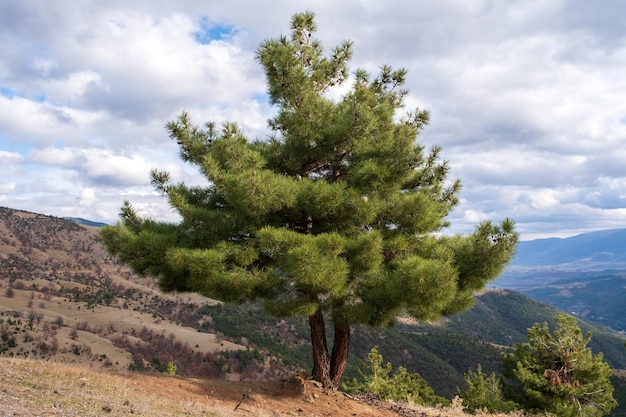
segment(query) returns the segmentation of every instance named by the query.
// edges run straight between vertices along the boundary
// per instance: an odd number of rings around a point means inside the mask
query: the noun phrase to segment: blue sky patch
[[[202,17],[200,21],[200,29],[192,33],[193,37],[198,43],[206,45],[215,40],[225,40],[231,38],[237,31],[235,27],[228,25],[220,25],[212,22],[206,17]]]
[[[25,157],[32,152],[34,148],[32,143],[29,141],[20,140],[14,136],[10,136],[0,133],[0,150],[9,152],[13,152],[18,153]]]
[[[253,94],[252,98],[261,104],[268,104],[270,99],[269,100],[269,95],[266,93],[256,93],[258,94]]]
[[[3,96],[11,100],[15,97],[23,98],[27,98],[25,95],[18,92],[13,89],[4,86],[0,86],[0,96]],[[31,99],[36,102],[41,103],[46,102],[47,98],[44,94],[39,94],[29,99]]]
[[[14,90],[10,88],[2,86],[0,86],[0,95],[1,95],[10,99],[12,99],[16,94]]]

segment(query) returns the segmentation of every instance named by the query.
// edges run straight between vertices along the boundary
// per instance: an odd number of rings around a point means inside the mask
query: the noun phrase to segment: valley
[[[626,229],[614,229],[583,234],[564,239],[542,239],[520,242],[516,254],[501,276],[490,285],[490,287],[505,288],[521,292],[533,298],[561,309],[584,319],[604,325],[622,333],[626,333],[626,254]]]

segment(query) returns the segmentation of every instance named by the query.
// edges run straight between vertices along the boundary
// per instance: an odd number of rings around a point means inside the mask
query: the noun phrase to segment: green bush
[[[500,381],[493,372],[487,376],[482,370],[480,363],[475,373],[471,369],[463,376],[467,386],[466,390],[462,392],[457,388],[459,397],[463,399],[463,405],[465,410],[473,413],[478,410],[482,410],[491,413],[503,412],[507,413],[515,410],[515,403],[511,401],[506,401],[504,398]]]
[[[376,348],[372,348],[367,356],[367,363],[364,370],[359,367],[359,373],[362,380],[353,379],[352,381],[343,384],[343,389],[352,393],[366,393],[380,395],[383,399],[409,402],[422,405],[448,405],[449,401],[445,398],[436,395],[433,390],[419,374],[413,373],[409,373],[406,368],[400,366],[392,373],[392,367],[391,363],[386,363],[383,367],[383,357],[378,352]]]
[[[176,376],[177,372],[177,367],[175,363],[171,361],[167,364],[165,371],[163,373],[164,375],[171,376]]]

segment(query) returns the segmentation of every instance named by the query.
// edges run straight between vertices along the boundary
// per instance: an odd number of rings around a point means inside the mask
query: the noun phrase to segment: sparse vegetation
[[[423,378],[419,374],[413,373],[409,373],[402,365],[392,372],[392,364],[388,362],[383,365],[383,358],[374,347],[367,355],[367,360],[363,367],[365,369],[359,369],[360,379],[354,379],[343,386],[348,392],[379,395],[382,399],[389,400],[402,401],[415,404],[436,406],[449,405],[449,400],[436,395],[433,390]]]
[[[215,303],[190,294],[164,295],[155,290],[154,282],[149,278],[135,275],[109,258],[97,239],[97,231],[81,228],[64,236],[71,242],[84,241],[91,252],[81,253],[80,258],[90,260],[88,269],[75,267],[72,253],[40,245],[42,249],[31,249],[31,258],[22,265],[40,273],[39,277],[20,272],[10,284],[8,277],[0,278],[0,336],[6,332],[6,341],[0,340],[1,356],[71,363],[95,369],[140,370],[154,374],[165,371],[170,360],[177,364],[177,375],[184,376],[195,364],[179,364],[177,349],[181,349],[181,358],[195,358],[207,353],[201,347],[211,344],[222,351],[208,356],[213,366],[202,365],[197,375],[203,378],[219,375],[247,379],[264,377],[279,380],[285,375],[310,366],[307,323],[302,319],[278,320],[263,312],[259,304],[236,305]],[[408,373],[419,373],[438,394],[452,399],[456,387],[467,388],[462,374],[480,362],[485,375],[502,372],[500,353],[527,340],[526,329],[536,322],[546,321],[552,326],[555,310],[513,292],[490,291],[480,296],[475,307],[466,313],[437,324],[402,321],[391,329],[357,327],[352,336],[352,353],[347,372],[348,380],[359,376],[356,370],[374,344],[386,361],[405,367]],[[595,328],[589,346],[596,352],[604,352],[604,359],[614,368],[626,368],[624,341],[605,329]],[[143,353],[134,356],[110,342],[125,335],[128,343],[151,345],[139,337],[145,327],[147,342],[158,336],[164,339],[152,350],[141,348]],[[610,380],[616,388],[615,397],[622,405],[626,386],[625,379],[617,373]],[[11,241],[17,235],[6,225],[23,223],[0,217],[0,235]],[[21,253],[21,242],[16,240],[13,246],[0,244],[0,261],[4,262],[11,253]],[[42,216],[50,230],[64,230],[63,226],[48,226],[51,221],[65,223],[65,220]],[[9,216],[41,216],[17,211],[8,211]],[[10,285],[15,293],[13,298],[5,298],[4,291]],[[170,343],[165,355],[158,355],[161,343]],[[102,294],[114,294],[108,307]],[[56,247],[75,247],[61,239]],[[614,416],[625,416],[619,407],[610,414]],[[47,309],[38,309],[39,302],[45,302]],[[254,362],[263,366],[263,370],[255,370]],[[28,227],[37,228],[38,223],[33,220]],[[177,330],[185,328],[191,333],[182,334]],[[33,234],[44,236],[45,228]],[[581,328],[588,330],[587,325],[581,322]],[[168,336],[173,332],[177,335],[172,339]],[[199,336],[188,340],[190,334]],[[6,271],[0,267],[0,276]],[[223,349],[239,349],[232,352]]]
[[[15,293],[13,289],[14,288],[8,287],[5,292],[5,296],[8,298],[13,298],[15,295]]]
[[[492,413],[504,412],[506,413],[514,411],[517,408],[514,402],[505,400],[502,390],[501,382],[494,372],[487,375],[483,373],[481,365],[479,364],[476,371],[470,370],[466,373],[464,377],[467,387],[463,392],[459,391],[459,397],[463,399],[462,403],[465,410],[473,413],[477,411]]]

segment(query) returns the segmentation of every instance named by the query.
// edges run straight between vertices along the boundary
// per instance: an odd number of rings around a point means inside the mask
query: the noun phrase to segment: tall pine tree
[[[447,225],[446,216],[457,203],[460,182],[447,180],[448,164],[440,159],[438,146],[428,150],[415,142],[418,134],[428,122],[428,112],[415,110],[400,117],[395,113],[404,106],[406,71],[383,66],[377,77],[357,69],[351,89],[339,100],[330,99],[329,89],[347,82],[347,63],[352,56],[351,42],[344,42],[325,57],[320,42],[314,38],[316,26],[312,12],[293,15],[290,36],[262,42],[256,55],[266,74],[270,101],[279,111],[269,123],[274,135],[264,140],[248,141],[235,124],[195,126],[186,113],[166,125],[171,138],[179,143],[181,159],[196,166],[209,179],[206,187],[172,183],[167,172],[152,171],[152,182],[183,219],[176,225],[141,218],[127,201],[122,208],[121,224],[103,229],[102,236],[107,249],[138,272],[156,275],[163,291],[194,291],[229,303],[263,299],[267,310],[277,316],[308,316],[313,354],[313,377],[327,387],[336,389],[346,367],[352,325],[391,326],[398,314],[407,314],[419,319],[432,319],[464,310],[473,303],[473,293],[498,275],[512,254],[518,237],[509,219],[498,225],[483,221],[471,235],[449,237],[439,233]],[[327,344],[326,321],[332,322],[334,337],[331,352]]]

